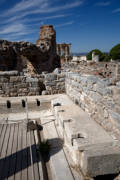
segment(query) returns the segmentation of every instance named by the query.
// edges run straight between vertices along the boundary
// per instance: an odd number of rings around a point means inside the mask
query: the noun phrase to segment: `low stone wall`
[[[114,86],[113,79],[100,79],[100,78],[93,75],[81,75],[77,73],[72,73],[68,72],[70,73],[66,73],[66,79],[65,83],[66,89],[66,93],[72,98],[74,102],[80,106],[83,110],[88,112],[93,119],[97,121],[97,122],[116,138],[120,139],[120,82],[117,82]]]
[[[63,64],[62,67],[63,71],[68,72],[78,72],[82,74],[88,74],[97,76],[101,78],[113,78],[113,76],[116,80],[120,80],[120,62],[98,62],[98,63],[91,61],[81,61],[78,63],[71,62]]]
[[[26,96],[32,96],[44,94],[45,95],[56,94],[65,92],[65,75],[60,73],[61,74],[53,74],[55,73],[37,75],[31,76],[26,75],[18,73],[18,71],[7,71],[5,72],[0,72],[0,96],[3,97],[7,97]]]
[[[23,75],[17,74],[19,73],[16,71],[11,72],[4,72],[0,73],[0,96],[5,97],[23,96],[40,95],[42,90],[42,82],[39,76],[39,78],[31,78]]]
[[[44,82],[46,89],[46,90],[42,92],[42,96],[43,95],[58,94],[65,93],[65,74],[63,73],[56,74],[52,73],[48,73],[50,74],[45,74],[44,77]]]

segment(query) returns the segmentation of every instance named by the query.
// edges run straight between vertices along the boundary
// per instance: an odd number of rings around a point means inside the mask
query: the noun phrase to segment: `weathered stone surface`
[[[77,74],[73,73],[69,72],[71,73],[66,73],[66,78],[65,83],[66,93],[70,96],[72,100],[78,104],[82,109],[90,114],[90,116],[102,126],[114,136],[118,139],[120,139],[120,112],[120,100],[119,93],[120,91],[119,86],[112,83],[112,79],[101,79],[95,76],[91,75],[83,75],[76,73]],[[109,112],[112,110],[112,113]]]
[[[58,55],[56,53],[56,33],[52,26],[50,25],[43,25],[45,26],[41,26],[41,29],[39,38],[36,43],[36,45],[28,42],[11,42],[4,40],[0,40],[0,63],[1,61],[0,67],[0,71],[18,70],[20,72],[25,72],[25,68],[30,74],[38,74],[44,71],[52,72],[55,68],[60,67],[60,59]]]
[[[76,164],[79,164],[84,174],[85,175],[89,177],[95,177],[100,175],[113,174],[119,173],[120,167],[120,141],[117,140],[112,137],[105,129],[92,119],[90,117],[87,112],[84,111],[73,103],[68,101],[70,100],[65,98],[60,97],[52,101],[52,109],[56,119],[55,123],[58,131],[60,135],[60,137],[64,139],[64,142],[68,149],[71,154],[71,156]],[[102,106],[101,108],[101,112],[99,112],[102,117],[103,112],[102,111]],[[60,104],[60,106],[55,106],[55,104]],[[75,97],[77,98],[77,93]]]
[[[117,146],[111,146],[106,144],[106,145],[103,144],[102,146],[100,145],[97,146],[92,149],[93,148],[88,148],[88,150],[84,151],[82,155],[80,156],[82,157],[81,164],[81,168],[83,169],[84,173],[91,177],[95,177],[101,174],[102,175],[111,174],[115,174],[119,173],[120,169],[120,147],[116,145]]]
[[[58,74],[62,72],[61,71],[59,68],[56,68],[53,72],[54,74]]]
[[[43,55],[42,59],[43,63],[47,64],[46,65],[46,69],[42,70],[45,71],[49,71],[49,69],[53,69],[53,70],[58,67],[60,67],[60,60],[56,53],[56,32],[53,27],[52,25],[43,25],[42,27],[41,25],[40,31],[40,35],[37,41],[36,42],[37,47],[39,47]]]
[[[51,73],[40,75],[31,75],[33,76],[27,75],[28,76],[22,74],[22,75],[19,74],[17,75],[18,72],[4,72],[0,77],[0,92],[1,90],[0,96],[21,96],[27,95],[31,96],[34,95],[38,95],[42,94],[42,92],[49,95],[49,94],[53,94],[64,93],[65,91],[65,75],[63,74],[57,74]],[[46,90],[46,93],[45,91],[43,90]]]
[[[57,79],[57,75],[56,74],[50,73],[51,74],[47,74],[43,77],[45,77],[45,81],[53,81]]]
[[[0,75],[1,76],[11,76],[9,75],[13,76],[17,75],[16,76],[19,74],[18,71],[4,71],[2,72],[1,70]]]

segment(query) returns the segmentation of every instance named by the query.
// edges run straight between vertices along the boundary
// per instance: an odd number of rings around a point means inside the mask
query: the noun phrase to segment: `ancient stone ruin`
[[[57,44],[57,53],[63,60],[62,64],[63,63],[68,62],[70,59],[71,54],[70,50],[71,48],[71,44],[61,43],[62,44]]]
[[[65,63],[60,66],[60,58],[57,54],[59,49],[59,44],[56,50],[56,33],[52,25],[43,25],[40,30],[40,35],[36,43],[36,45],[28,42],[10,42],[3,40],[0,41],[0,125],[0,180],[9,179],[19,180],[17,179],[57,180],[119,180],[120,178],[120,62],[100,62],[96,60],[92,61],[80,61],[78,64],[71,61]],[[69,47],[64,44],[63,49],[67,51],[65,47]]]
[[[36,45],[28,42],[10,42],[3,40],[0,41],[0,62],[1,60],[0,69],[1,71],[10,70],[17,70],[20,72],[21,72],[26,69],[26,71],[30,73],[31,74],[39,74],[43,72],[43,71],[52,72],[55,68],[60,67],[60,59],[56,52],[56,33],[52,26],[43,26],[41,27],[40,36],[37,42],[36,41]]]
[[[45,26],[41,26],[40,31],[40,35],[37,41],[36,42],[37,47],[39,47],[42,53],[43,57],[41,58],[42,60],[43,65],[42,70],[43,71],[48,71],[48,72],[55,69],[55,68],[60,67],[60,59],[56,52],[56,32],[53,27],[52,25],[43,25]]]

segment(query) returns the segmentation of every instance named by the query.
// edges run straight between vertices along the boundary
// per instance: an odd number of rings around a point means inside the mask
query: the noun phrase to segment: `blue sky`
[[[41,24],[52,24],[56,30],[57,34],[57,42],[60,43],[64,42],[72,44],[72,52],[88,52],[93,49],[97,48],[103,51],[109,51],[112,47],[120,42],[120,0],[0,0],[0,39],[5,39],[13,41],[29,41],[34,43],[38,38]]]

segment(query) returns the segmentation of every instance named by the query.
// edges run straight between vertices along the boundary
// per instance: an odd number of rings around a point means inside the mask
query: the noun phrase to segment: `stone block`
[[[57,79],[59,79],[63,78],[64,79],[65,78],[65,74],[62,73],[57,75]]]
[[[4,83],[9,82],[9,79],[5,77],[0,77],[0,82]]]
[[[18,83],[20,84],[15,84],[14,87],[17,88],[26,88],[30,85],[27,83]]]
[[[35,96],[36,94],[36,92],[30,92],[29,91],[28,96]]]
[[[57,82],[56,86],[58,87],[65,86],[65,83],[63,82]]]
[[[38,87],[39,86],[39,82],[30,82],[29,85],[31,87]]]
[[[36,96],[40,95],[40,92],[36,92],[35,94]]]
[[[49,81],[45,81],[45,85],[48,86],[56,86],[56,82],[52,81],[51,82]]]
[[[14,86],[14,84],[10,82],[6,83],[3,83],[3,87],[8,88],[13,88]]]
[[[65,82],[65,78],[59,78],[58,80],[61,82]]]
[[[120,87],[120,81],[115,84]]]
[[[3,72],[0,72],[0,76],[17,76],[19,74],[18,71],[7,71]]]
[[[61,73],[61,69],[57,68],[53,71],[54,74],[58,74]]]
[[[27,80],[25,81],[30,83],[31,82],[32,83],[40,81],[37,79],[39,78],[34,78],[28,77],[25,79]]]
[[[90,90],[89,95],[90,99],[96,103],[97,103],[102,100],[102,96],[99,94],[95,92],[91,91]]]
[[[81,82],[80,82],[82,86],[87,86],[87,78],[83,78],[82,76]]]
[[[48,95],[49,93],[49,91],[42,91],[42,95]]]
[[[50,91],[51,89],[51,87],[50,86],[46,86],[46,90]]]
[[[29,93],[24,93],[20,92],[22,93],[18,93],[18,96],[25,96]]]
[[[27,93],[28,91],[28,89],[26,88],[22,88],[18,90],[18,93]]]
[[[100,175],[115,174],[119,173],[120,171],[120,147],[116,145],[109,145],[105,144],[107,145],[100,145],[96,146],[93,148],[88,148],[88,150],[84,151],[81,155],[81,160],[80,164],[83,171],[85,175],[92,177],[95,177]]]
[[[104,96],[108,95],[112,95],[113,93],[112,89],[105,87],[100,86],[97,84],[96,84],[93,89],[95,89],[93,90],[97,92],[101,95]]]
[[[94,84],[97,83],[98,79],[98,77],[94,76],[89,76],[87,79],[90,84]]]
[[[13,88],[9,89],[10,92],[13,93],[17,92],[17,88]]]
[[[52,73],[48,74],[45,74],[45,80],[48,81],[52,81],[57,80],[57,74],[53,74]]]
[[[17,97],[18,95],[18,93],[16,92],[10,92],[9,96],[12,97]]]
[[[29,87],[29,91],[32,92],[40,91],[40,88],[38,87]]]
[[[114,111],[109,109],[108,111],[109,113],[109,117],[111,121],[115,126],[116,124],[116,128],[117,126],[120,130],[120,113],[119,115],[116,111],[115,113]]]
[[[16,83],[20,82],[24,82],[25,81],[25,77],[23,76],[11,76],[10,79],[11,84],[12,83],[16,82]]]
[[[2,90],[0,90],[0,95],[4,94],[4,91]]]

